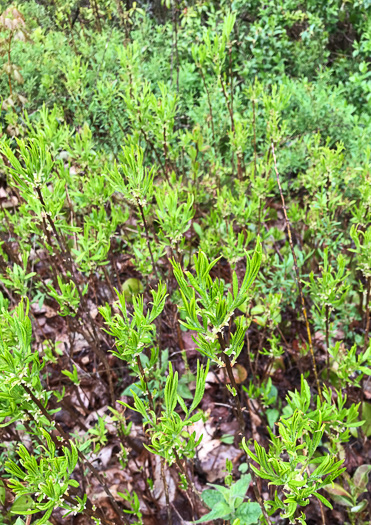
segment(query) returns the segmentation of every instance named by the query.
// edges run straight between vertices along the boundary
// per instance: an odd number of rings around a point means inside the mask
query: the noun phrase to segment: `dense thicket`
[[[0,2],[0,92],[2,96],[0,123],[0,522],[6,525],[103,523],[176,524],[208,522],[238,525],[299,523],[306,524],[367,524],[371,518],[368,476],[371,469],[371,354],[370,335],[371,247],[371,82],[370,77],[371,19],[370,0],[289,0],[212,2],[171,0],[149,3],[114,0],[69,0]]]

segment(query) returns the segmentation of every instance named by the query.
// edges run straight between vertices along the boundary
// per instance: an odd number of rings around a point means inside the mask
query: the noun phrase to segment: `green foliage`
[[[69,283],[63,283],[63,282],[60,276],[57,276],[59,288],[61,293],[58,293],[56,289],[50,284],[48,284],[49,292],[50,296],[56,300],[60,307],[60,315],[64,316],[68,315],[75,316],[80,305],[80,298],[77,287],[73,281],[69,281]],[[82,293],[85,295],[87,288],[87,284]]]
[[[180,322],[187,328],[198,333],[195,341],[201,353],[219,365],[224,363],[218,355],[221,351],[232,358],[232,364],[236,361],[242,349],[246,329],[241,321],[237,326],[237,330],[231,337],[228,348],[220,348],[220,338],[223,330],[229,323],[234,312],[238,308],[246,301],[248,291],[256,277],[259,270],[261,259],[261,247],[259,243],[252,257],[247,257],[245,277],[239,287],[237,274],[233,272],[232,294],[229,290],[226,295],[226,285],[222,280],[217,278],[213,280],[209,273],[219,260],[209,262],[204,253],[200,251],[198,256],[194,258],[195,276],[188,271],[184,273],[179,263],[172,261],[174,274],[179,286],[182,299],[182,307],[181,312],[185,313],[185,321]]]
[[[328,486],[346,469],[341,467],[343,462],[337,459],[337,443],[347,442],[350,438],[350,429],[363,425],[358,420],[358,414],[359,406],[352,405],[349,409],[345,409],[346,398],[339,391],[337,403],[332,402],[332,393],[329,389],[323,392],[323,400],[317,397],[316,410],[310,410],[311,396],[309,385],[302,376],[301,381],[301,391],[289,392],[287,398],[289,410],[285,409],[285,416],[277,423],[278,429],[278,435],[271,433],[271,445],[268,452],[255,441],[255,454],[251,452],[244,440],[243,446],[247,454],[257,463],[260,468],[251,465],[252,470],[260,477],[269,481],[273,485],[285,487],[284,495],[285,499],[281,500],[275,492],[275,499],[270,502],[270,514],[279,509],[283,510],[281,517],[289,518],[290,522],[295,523],[297,507],[308,505],[310,497],[314,495],[325,505],[332,509],[331,504],[317,491]],[[329,453],[323,456],[319,450],[326,436],[328,440]],[[304,513],[297,519],[301,522],[306,522]],[[287,456],[289,462],[282,459],[283,454]]]
[[[362,425],[358,415],[360,404],[353,404],[348,408],[345,407],[347,400],[347,396],[343,395],[341,391],[336,392],[337,396],[336,403],[333,399],[334,396],[332,390],[325,387],[323,393],[323,399],[317,396],[315,410],[310,410],[311,396],[308,384],[302,376],[301,381],[301,391],[289,392],[287,398],[288,406],[292,412],[299,411],[305,414],[310,420],[318,423],[323,421],[323,429],[329,439],[329,448],[336,454],[336,443],[344,443],[350,440],[350,430]]]
[[[48,433],[41,428],[41,433],[45,440],[46,444],[43,448],[44,455],[39,462],[27,450],[24,446],[20,445],[18,452],[21,467],[11,460],[5,464],[5,469],[11,476],[8,483],[11,489],[19,496],[30,494],[34,495],[34,499],[27,510],[22,510],[22,515],[34,514],[40,511],[44,512],[43,517],[36,522],[40,525],[46,523],[54,508],[59,507],[66,509],[68,514],[81,512],[86,502],[86,495],[82,500],[76,495],[76,507],[72,508],[64,498],[70,486],[75,487],[79,486],[78,482],[70,477],[76,466],[78,459],[77,448],[71,443],[70,448],[62,447],[63,454],[56,456],[56,447]]]
[[[154,334],[155,326],[153,322],[160,314],[164,307],[166,295],[166,285],[159,282],[157,291],[152,290],[153,301],[151,310],[148,310],[146,315],[144,315],[144,304],[143,295],[133,296],[133,313],[131,316],[127,309],[125,298],[125,292],[121,293],[117,292],[118,300],[117,305],[120,313],[113,316],[111,308],[108,304],[100,308],[100,312],[109,328],[108,333],[115,337],[116,341],[117,352],[112,352],[119,357],[129,362],[141,354],[146,347],[151,346],[154,342]]]
[[[310,497],[314,495],[327,506],[332,508],[330,503],[317,491],[330,483],[346,470],[341,468],[342,461],[336,461],[335,456],[327,455],[314,457],[324,432],[321,422],[315,423],[304,417],[300,411],[296,410],[290,418],[281,420],[278,424],[278,433],[277,437],[272,436],[272,445],[268,453],[255,442],[255,455],[250,451],[245,442],[243,444],[245,451],[260,467],[260,469],[251,464],[251,468],[258,476],[269,481],[272,485],[285,487],[285,499],[281,501],[275,492],[275,499],[269,502],[271,507],[271,514],[278,509],[282,509],[281,517],[289,519],[291,523],[295,523],[295,516],[298,506],[304,506],[308,505]],[[283,452],[289,456],[289,461],[283,461],[280,457]],[[320,464],[310,473],[310,463]],[[305,517],[302,513],[298,521],[304,522]]]
[[[350,513],[356,514],[361,512],[367,506],[367,501],[363,498],[359,503],[358,500],[361,495],[365,493],[367,488],[368,478],[371,467],[370,465],[363,465],[357,468],[353,476],[345,475],[349,487],[349,491],[345,489],[340,485],[335,483],[324,487],[324,489],[330,496],[332,500],[341,505],[347,507]]]
[[[348,384],[359,387],[365,375],[367,376],[371,375],[371,370],[370,366],[371,362],[371,345],[364,351],[357,352],[357,346],[353,345],[350,349],[346,349],[339,340],[335,345],[335,346],[329,349],[329,353],[331,356],[333,361],[331,366],[333,371],[333,381],[344,387]]]
[[[153,190],[153,179],[154,175],[153,170],[147,170],[143,164],[144,157],[142,149],[132,145],[123,148],[123,152],[120,156],[120,160],[121,174],[116,164],[113,171],[108,174],[108,177],[113,189],[123,194],[128,200],[134,204],[139,204],[144,207],[152,196]]]
[[[148,403],[144,403],[135,392],[132,392],[134,400],[134,410],[141,414],[144,424],[148,426],[151,442],[150,446],[145,445],[149,451],[164,458],[170,465],[184,458],[193,458],[195,454],[195,448],[200,444],[202,437],[196,438],[196,431],[190,433],[185,429],[198,421],[202,418],[202,412],[198,412],[192,415],[200,403],[204,394],[206,378],[209,368],[209,361],[205,368],[198,362],[197,366],[196,387],[191,406],[187,408],[185,401],[178,393],[178,372],[174,372],[171,363],[169,363],[169,371],[164,390],[164,409],[158,418],[155,412],[149,409]],[[186,416],[183,420],[175,410],[178,403]],[[125,406],[132,408],[125,403],[121,402]]]
[[[25,391],[24,386],[29,388],[42,405],[46,407],[52,392],[44,389],[42,385],[40,373],[44,366],[36,353],[32,351],[31,344],[32,329],[30,320],[28,316],[29,304],[21,301],[12,314],[4,310],[1,313],[1,336],[0,359],[0,370],[2,379],[0,389],[0,423],[2,427],[10,425],[12,422],[26,420],[26,413],[30,413],[38,423],[46,429],[50,428],[50,424],[32,401],[29,394]]]
[[[347,279],[348,275],[345,270],[346,264],[344,257],[340,254],[337,259],[337,273],[335,274],[328,261],[328,248],[326,248],[323,255],[323,262],[322,275],[315,280],[313,272],[309,275],[310,281],[308,284],[311,296],[314,303],[319,311],[319,315],[324,316],[324,310],[327,306],[331,311],[342,304],[346,298],[346,294],[349,288],[347,284]]]

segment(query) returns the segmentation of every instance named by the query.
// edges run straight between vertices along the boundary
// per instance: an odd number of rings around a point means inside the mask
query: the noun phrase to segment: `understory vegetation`
[[[371,343],[370,339],[371,267],[371,4],[369,0],[220,0],[156,0],[147,3],[117,0],[31,0],[12,3],[0,0],[1,129],[0,139],[0,525],[80,524],[129,525],[213,523],[222,525],[325,524],[367,525],[371,518],[369,473],[371,469]]]

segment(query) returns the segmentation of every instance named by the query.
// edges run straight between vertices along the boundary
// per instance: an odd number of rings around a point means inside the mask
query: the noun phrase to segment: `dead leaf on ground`
[[[71,334],[73,343],[73,353],[77,353],[83,350],[84,349],[89,349],[90,347],[89,343],[86,340],[82,335],[82,334],[76,332]]]
[[[51,318],[57,316],[58,312],[53,308],[46,304],[45,303],[40,307],[39,303],[34,303],[32,304],[31,305],[31,309],[35,316],[42,315],[43,315],[47,318]]]
[[[197,334],[196,332],[192,331],[188,331],[186,332],[181,332],[181,335],[186,353],[189,358],[197,356],[199,352],[198,351],[196,345],[196,344],[193,340],[193,339]]]
[[[235,380],[237,384],[241,384],[242,383],[246,380],[247,376],[247,371],[244,366],[240,365],[241,364],[236,364],[232,369],[233,375]],[[224,368],[220,368],[217,372],[217,376],[219,380],[219,382],[224,383],[225,379],[224,378],[225,376],[227,383],[231,383],[230,382],[228,375],[228,374],[224,373],[226,372]]]
[[[100,449],[98,453],[91,456],[91,462],[98,470],[103,468],[106,469],[106,468],[110,462],[112,456],[112,452],[115,445],[111,444],[107,446]]]
[[[219,438],[214,438],[215,430],[212,417],[205,422],[201,420],[197,422],[187,429],[190,432],[196,431],[196,439],[202,434],[203,436],[202,440],[197,450],[197,457],[199,461],[201,469],[205,472],[208,482],[213,482],[223,477],[225,473],[226,460],[228,457],[232,461],[240,455],[241,451],[232,446],[222,444]]]
[[[204,472],[209,483],[212,483],[219,479],[223,478],[225,476],[226,458],[232,461],[241,455],[241,451],[233,446],[226,445],[220,443],[220,440],[211,440],[205,448],[200,451],[199,456],[201,467]]]

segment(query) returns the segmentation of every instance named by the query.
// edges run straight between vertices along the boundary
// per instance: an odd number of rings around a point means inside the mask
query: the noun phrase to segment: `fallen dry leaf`
[[[235,380],[237,384],[241,384],[242,383],[246,380],[247,376],[247,371],[244,366],[240,365],[241,364],[236,364],[232,369],[233,375]],[[227,383],[231,382],[230,381],[228,375],[225,368],[220,368],[217,372],[216,374],[218,379],[217,378],[215,382],[220,382],[224,383],[226,379]],[[207,377],[207,381],[210,373],[210,371]],[[210,381],[208,382],[212,382],[214,381]]]

